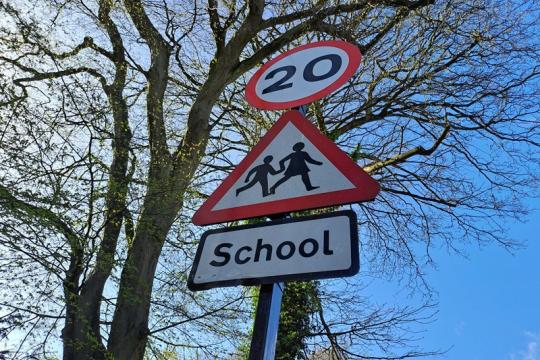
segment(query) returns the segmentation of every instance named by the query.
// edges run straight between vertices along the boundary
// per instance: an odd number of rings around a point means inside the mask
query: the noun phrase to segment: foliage
[[[306,339],[311,333],[310,316],[317,311],[316,307],[317,303],[316,292],[316,283],[311,282],[289,283],[285,288],[282,303],[282,312],[280,316],[280,324],[278,334],[278,341],[276,349],[276,359],[282,360],[291,359],[299,359],[306,358],[302,355],[306,352]]]

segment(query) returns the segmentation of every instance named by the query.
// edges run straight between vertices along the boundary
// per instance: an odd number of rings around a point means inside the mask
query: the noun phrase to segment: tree
[[[306,343],[305,339],[309,336],[311,331],[310,323],[310,316],[317,311],[317,298],[315,292],[317,286],[317,282],[309,282],[305,283],[297,283],[286,286],[283,296],[282,306],[283,310],[280,315],[280,323],[278,335],[278,341],[276,345],[276,359],[282,360],[289,359],[295,359],[304,354],[306,349]]]
[[[199,230],[188,225],[191,211],[276,117],[256,112],[243,103],[242,93],[248,73],[273,54],[306,41],[337,37],[356,43],[365,56],[361,71],[345,88],[309,108],[320,129],[344,149],[382,184],[382,195],[373,203],[355,206],[366,232],[361,251],[384,273],[409,273],[411,281],[422,280],[423,263],[432,263],[428,250],[437,243],[459,251],[460,241],[496,242],[510,248],[514,244],[500,231],[501,219],[521,215],[520,197],[529,190],[538,162],[537,84],[539,45],[534,38],[537,15],[533,4],[492,4],[481,1],[377,1],[341,2],[319,1],[268,3],[263,1],[190,3],[166,1],[58,0],[2,3],[0,7],[5,21],[0,32],[1,101],[0,235],[2,282],[0,333],[19,337],[21,345],[12,351],[47,355],[49,339],[57,337],[60,323],[63,359],[139,359],[156,344],[196,350],[209,358],[232,346],[213,346],[196,334],[232,335],[241,338],[249,318],[248,292],[223,289],[209,294],[191,294],[184,286]],[[345,314],[336,309],[346,304],[328,284],[317,290],[322,308],[336,311],[319,312],[310,338],[319,338],[341,356],[360,357],[371,345],[404,341],[390,327],[419,318],[412,309]],[[380,357],[395,356],[384,345]],[[348,282],[357,295],[359,283]],[[403,357],[421,355],[410,350]]]

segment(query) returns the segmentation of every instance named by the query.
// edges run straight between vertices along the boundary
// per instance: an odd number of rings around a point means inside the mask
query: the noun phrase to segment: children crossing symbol
[[[291,177],[300,175],[307,192],[319,188],[319,186],[312,186],[309,174],[310,170],[307,163],[318,165],[322,165],[323,163],[314,159],[306,152],[301,150],[306,146],[303,142],[298,142],[292,146],[293,152],[279,161],[280,170],[275,170],[271,163],[274,157],[269,155],[264,158],[264,163],[253,167],[248,173],[245,179],[246,185],[236,189],[236,197],[242,192],[249,189],[259,182],[262,190],[262,196],[274,195],[277,188],[282,184],[288,181]],[[268,186],[268,176],[281,174],[285,170],[284,176],[276,182],[269,190]],[[286,170],[285,169],[285,164],[288,160],[289,163]],[[255,175],[250,182],[251,175]]]

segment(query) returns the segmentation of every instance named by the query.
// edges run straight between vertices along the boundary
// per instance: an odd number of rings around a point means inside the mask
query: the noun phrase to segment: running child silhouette
[[[241,187],[236,190],[236,197],[242,192],[250,188],[256,184],[256,183],[260,183],[262,189],[263,197],[270,195],[268,188],[268,174],[275,175],[279,173],[284,170],[276,171],[270,163],[273,159],[273,156],[268,156],[264,157],[263,164],[253,167],[248,173],[245,180],[246,184],[248,181],[249,183]],[[249,180],[254,173],[255,175],[250,183]]]
[[[314,159],[306,152],[301,150],[306,146],[302,141],[294,144],[292,148],[294,152],[288,155],[279,162],[280,168],[279,173],[285,169],[285,162],[289,161],[288,167],[285,171],[284,176],[273,185],[270,189],[270,194],[275,194],[275,190],[282,184],[291,178],[291,177],[300,175],[307,191],[310,191],[319,188],[319,186],[312,186],[308,172],[309,173],[310,170],[306,163],[310,163],[316,165],[322,165],[323,163]]]

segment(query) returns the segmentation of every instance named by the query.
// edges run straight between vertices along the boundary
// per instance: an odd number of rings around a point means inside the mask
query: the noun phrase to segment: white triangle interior
[[[337,191],[351,189],[355,187],[293,124],[289,121],[280,132],[245,172],[214,206],[213,211],[263,203]],[[308,174],[312,185],[320,187],[308,192],[300,175],[293,176],[276,188],[275,193],[264,198],[261,184],[257,183],[237,196],[235,191],[246,184],[245,180],[247,175],[252,168],[262,164],[265,157],[269,155],[273,156],[271,164],[275,170],[279,170],[279,161],[294,152],[292,146],[300,141],[306,145],[302,151],[307,152],[313,160],[322,162],[322,165],[306,164],[310,170]],[[283,177],[284,172],[274,175],[268,174],[268,186],[270,187]],[[290,163],[286,162],[284,168]],[[254,179],[252,174],[250,180]]]

